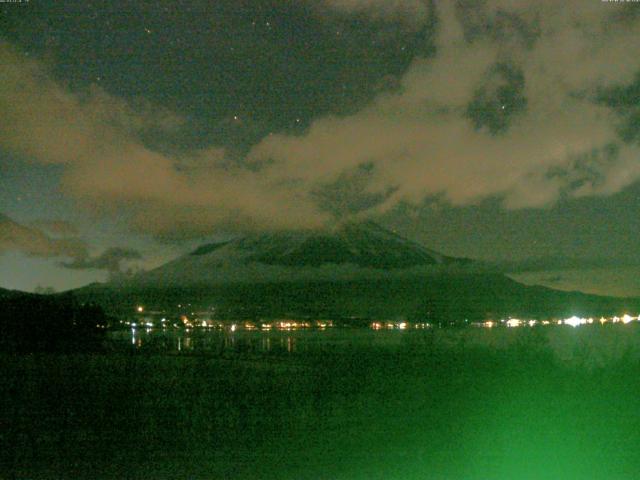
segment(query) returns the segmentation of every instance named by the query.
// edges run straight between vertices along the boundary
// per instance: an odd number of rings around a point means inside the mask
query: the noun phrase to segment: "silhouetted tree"
[[[79,305],[71,295],[42,295],[19,293],[0,299],[0,347],[4,350],[19,352],[52,351],[94,351],[100,350],[107,319],[102,309],[94,305]]]

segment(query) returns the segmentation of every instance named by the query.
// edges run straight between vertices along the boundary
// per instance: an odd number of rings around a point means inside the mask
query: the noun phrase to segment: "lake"
[[[227,326],[223,329],[197,329],[193,330],[137,328],[109,333],[109,338],[114,347],[121,349],[129,346],[138,350],[172,353],[237,354],[273,355],[282,354],[302,354],[317,351],[348,349],[355,346],[372,348],[398,346],[406,342],[409,336],[423,337],[429,333],[421,332],[407,332],[399,330],[387,330],[380,332],[365,328],[309,328],[284,330],[272,329],[265,331],[259,330],[233,329]]]
[[[7,478],[264,479],[448,479],[635,479],[640,469],[640,457],[635,446],[640,439],[640,362],[637,355],[639,330],[634,324],[603,327],[536,329],[474,329],[423,331],[382,331],[343,329],[255,332],[190,331],[114,332],[107,354],[1,355],[2,393],[0,397],[0,465]]]

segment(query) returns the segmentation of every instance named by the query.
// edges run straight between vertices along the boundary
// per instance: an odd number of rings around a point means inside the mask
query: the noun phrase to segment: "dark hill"
[[[403,238],[374,224],[345,224],[331,231],[283,232],[250,235],[222,243],[209,244],[126,283],[88,287],[77,292],[82,298],[97,302],[113,311],[130,312],[137,303],[173,311],[179,305],[190,303],[194,309],[214,311],[216,316],[231,318],[276,318],[286,316],[348,318],[403,318],[445,323],[517,316],[540,318],[580,315],[586,316],[609,315],[640,311],[640,301],[559,291],[535,286],[526,286],[468,260],[446,256]]]
[[[58,295],[41,295],[15,291],[0,290],[0,350],[23,353],[42,351],[52,352],[91,351],[99,350],[107,320],[102,308],[94,304],[82,304],[70,293]]]

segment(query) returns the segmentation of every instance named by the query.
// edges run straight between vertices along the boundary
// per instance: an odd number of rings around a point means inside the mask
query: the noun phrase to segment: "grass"
[[[587,330],[560,329],[551,334],[533,330],[488,332],[465,330],[405,336],[396,344],[356,343],[336,349],[322,347],[296,355],[266,357],[175,355],[147,353],[4,355],[0,358],[3,382],[0,398],[0,458],[6,478],[35,478],[360,479],[632,479],[640,469],[640,459],[635,446],[640,438],[640,365],[633,341],[621,345],[623,335],[637,336],[639,332],[609,329],[596,338]],[[595,355],[604,346],[614,353]]]

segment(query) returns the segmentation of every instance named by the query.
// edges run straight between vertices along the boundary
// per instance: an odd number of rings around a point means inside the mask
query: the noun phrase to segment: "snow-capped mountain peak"
[[[137,278],[145,283],[178,284],[268,281],[294,281],[304,279],[349,279],[364,276],[380,276],[426,268],[437,268],[442,265],[467,263],[467,260],[448,257],[398,235],[371,222],[357,223],[350,222],[333,229],[271,232],[250,234],[227,241],[202,245],[191,253],[166,264]]]

